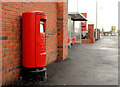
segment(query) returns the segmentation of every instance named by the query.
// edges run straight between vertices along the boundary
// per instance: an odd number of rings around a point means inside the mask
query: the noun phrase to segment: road
[[[34,84],[41,85],[39,84],[48,85],[117,85],[118,83],[118,41],[116,36],[104,36],[99,40],[94,43],[88,44],[77,44],[73,46],[71,47],[73,48],[69,48],[69,58],[63,61],[57,61],[47,66],[48,76],[48,80],[44,83],[37,82]],[[28,84],[30,85],[34,83],[32,83],[28,82],[23,84]]]

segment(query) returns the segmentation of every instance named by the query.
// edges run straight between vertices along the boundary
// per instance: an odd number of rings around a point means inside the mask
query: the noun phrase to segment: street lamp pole
[[[77,13],[78,11],[78,0],[77,1]]]
[[[96,0],[96,40],[97,38],[97,11],[98,5],[98,1]]]
[[[80,29],[80,33],[79,31],[80,35],[80,45],[81,43],[81,28]],[[77,1],[77,11],[79,14],[78,9],[78,0]],[[81,21],[79,26],[81,27],[81,26]]]

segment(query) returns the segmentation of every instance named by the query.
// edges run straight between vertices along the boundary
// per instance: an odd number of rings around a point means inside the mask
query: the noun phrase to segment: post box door
[[[36,62],[36,67],[44,67],[46,64],[46,21],[42,21],[42,19],[41,15],[36,15],[36,60],[35,58]]]

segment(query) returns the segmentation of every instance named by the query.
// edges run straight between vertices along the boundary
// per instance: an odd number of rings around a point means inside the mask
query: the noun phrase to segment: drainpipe
[[[80,45],[81,43],[81,22],[80,20],[80,26],[79,24],[80,28],[79,26],[80,30]]]
[[[74,32],[73,36],[75,39],[75,21],[73,21],[73,34]]]
[[[68,25],[70,37],[68,38],[71,38],[71,20],[71,16],[68,16],[69,20],[69,24]],[[71,39],[69,41],[70,49],[71,47]]]
[[[97,11],[98,5],[98,1],[96,0],[96,40],[97,38]]]

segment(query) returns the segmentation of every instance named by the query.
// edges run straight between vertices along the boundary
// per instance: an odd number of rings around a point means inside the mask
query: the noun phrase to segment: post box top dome
[[[35,14],[39,14],[46,15],[44,12],[40,11],[26,11],[28,12],[24,12],[23,14],[28,13]]]

